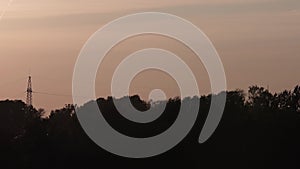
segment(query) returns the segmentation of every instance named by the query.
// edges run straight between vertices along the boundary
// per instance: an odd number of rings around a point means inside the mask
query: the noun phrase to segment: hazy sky
[[[30,72],[33,77],[33,90],[67,95],[71,94],[73,68],[80,50],[88,38],[103,25],[116,18],[132,13],[150,11],[165,12],[177,15],[190,21],[204,31],[214,44],[223,62],[227,77],[228,89],[234,89],[238,88],[245,89],[250,85],[255,84],[265,86],[269,85],[271,91],[280,91],[284,89],[290,89],[300,83],[299,73],[300,69],[300,0],[208,0],[204,1],[194,0],[104,0],[14,0],[8,5],[9,0],[0,0],[0,62],[0,99],[13,98],[25,99],[26,77]],[[207,94],[210,89],[206,71],[200,61],[195,61],[193,54],[180,43],[168,38],[156,36],[133,37],[115,47],[108,55],[102,67],[98,70],[97,89],[97,96],[106,96],[110,94],[109,85],[110,76],[115,67],[122,59],[135,50],[151,47],[158,47],[167,49],[179,55],[190,65],[196,76],[202,93]],[[132,83],[131,92],[138,93],[147,98],[148,92],[153,88],[164,88],[169,96],[178,94],[178,89],[174,81],[165,74],[155,71],[150,71],[139,74]],[[34,94],[34,106],[49,109],[60,107],[67,103],[72,103],[71,97],[60,97]]]

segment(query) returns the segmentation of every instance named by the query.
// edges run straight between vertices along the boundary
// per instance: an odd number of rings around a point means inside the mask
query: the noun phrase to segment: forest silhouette
[[[47,169],[84,168],[104,168],[108,167],[115,168],[119,167],[130,168],[226,168],[300,168],[298,157],[300,153],[300,86],[296,86],[293,90],[286,90],[282,92],[273,94],[263,87],[251,86],[247,92],[241,90],[227,91],[227,97],[225,109],[222,119],[216,131],[208,141],[202,144],[198,144],[198,138],[207,116],[212,95],[182,99],[178,97],[167,100],[166,108],[162,115],[152,123],[139,124],[125,119],[114,106],[112,97],[100,98],[96,100],[105,119],[115,130],[132,137],[144,138],[153,136],[162,133],[171,126],[177,117],[181,103],[190,99],[199,99],[200,103],[199,112],[195,125],[185,139],[170,151],[154,157],[142,159],[130,159],[111,154],[98,146],[86,135],[79,123],[75,112],[76,106],[70,104],[60,109],[51,111],[49,117],[44,118],[45,110],[27,106],[22,100],[10,100],[0,101],[0,146],[1,168],[43,168]],[[129,97],[135,108],[142,111],[148,110],[152,103],[141,100],[137,94]]]

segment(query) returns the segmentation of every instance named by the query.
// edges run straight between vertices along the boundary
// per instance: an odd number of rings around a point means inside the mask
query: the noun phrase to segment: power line
[[[0,87],[6,86],[7,85],[16,84],[16,83],[24,80],[28,78],[27,86],[27,90],[16,94],[12,96],[6,97],[9,98],[13,98],[24,94],[27,93],[26,96],[26,102],[28,105],[32,105],[32,95],[33,93],[36,94],[52,96],[61,97],[69,97],[86,98],[92,98],[89,96],[74,96],[71,94],[67,94],[53,93],[41,91],[36,91],[32,89],[32,87],[31,76],[24,77],[14,80],[4,83],[0,84]],[[43,79],[45,79],[44,77]]]
[[[91,98],[87,96],[74,96],[70,94],[61,94],[53,93],[43,92],[37,91],[33,91],[33,93],[39,94],[52,96],[65,97],[76,97],[87,98]]]

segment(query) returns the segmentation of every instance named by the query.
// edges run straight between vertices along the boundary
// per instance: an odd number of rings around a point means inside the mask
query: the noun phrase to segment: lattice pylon
[[[27,106],[32,106],[32,85],[31,76],[28,77],[27,93],[26,102]]]

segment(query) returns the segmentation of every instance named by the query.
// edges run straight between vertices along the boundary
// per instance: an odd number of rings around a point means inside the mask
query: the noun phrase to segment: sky
[[[7,99],[20,99],[25,100],[26,80],[28,74],[32,75],[33,91],[62,95],[66,96],[53,96],[34,93],[33,102],[35,107],[44,108],[48,111],[72,102],[72,76],[75,63],[81,49],[89,37],[96,31],[109,22],[122,16],[139,12],[147,12],[152,11],[170,13],[188,20],[201,29],[211,40],[218,52],[223,63],[227,79],[228,90],[241,89],[246,90],[251,85],[269,86],[272,93],[292,88],[300,83],[299,73],[300,69],[300,0],[294,0],[189,0],[100,0],[0,0],[0,100]],[[162,48],[178,54],[191,68],[197,79],[201,94],[210,94],[210,83],[204,67],[200,61],[195,59],[194,53],[177,41],[166,37],[151,35],[133,37],[115,46],[108,54],[98,70],[96,85],[96,92],[98,97],[105,97],[110,95],[110,79],[115,67],[129,54],[139,49],[154,47]],[[159,71],[150,70],[140,73],[132,82],[130,88],[130,94],[140,94],[142,98],[147,99],[150,91],[155,88],[159,88],[165,91],[168,98],[179,94],[177,86],[173,78]]]

